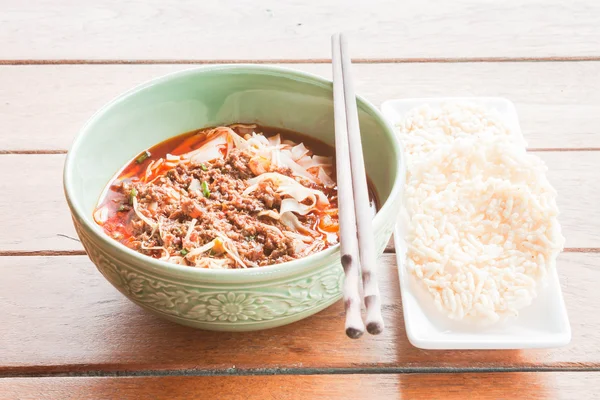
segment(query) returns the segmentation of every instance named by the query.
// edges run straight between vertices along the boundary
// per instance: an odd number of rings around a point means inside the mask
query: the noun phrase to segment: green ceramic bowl
[[[150,81],[122,95],[105,106],[90,119],[80,132],[67,156],[64,173],[64,188],[77,232],[90,258],[107,280],[132,301],[162,317],[186,325],[209,330],[244,331],[276,327],[296,321],[318,312],[341,298],[343,277],[338,246],[293,262],[254,269],[236,270],[210,270],[179,266],[156,260],[133,251],[108,237],[93,220],[92,212],[106,184],[119,169],[143,150],[172,136],[198,128],[238,122],[255,122],[263,125],[290,129],[316,137],[329,144],[334,144],[334,130],[331,81],[305,73],[277,67],[250,65],[200,67],[172,74]],[[377,250],[382,252],[391,235],[400,203],[402,180],[401,148],[390,127],[375,107],[362,98],[357,98],[367,172],[383,205],[373,221]]]

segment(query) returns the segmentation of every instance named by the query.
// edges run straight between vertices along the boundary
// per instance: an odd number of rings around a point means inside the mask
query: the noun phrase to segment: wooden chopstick
[[[350,165],[350,158],[343,81],[339,34],[334,34],[332,38],[333,90],[334,100],[336,167],[338,194],[338,203],[341,261],[345,275],[345,280],[343,289],[346,318],[345,329],[347,336],[351,338],[358,338],[363,334],[365,329],[361,315],[361,297],[359,291],[358,241],[356,227],[355,209],[352,180]]]
[[[348,50],[347,40],[344,34],[340,34],[340,50],[342,65],[342,73],[349,147],[350,153],[350,161],[354,198],[358,237],[360,264],[362,275],[364,300],[367,311],[366,324],[368,333],[379,334],[384,330],[384,324],[381,312],[381,300],[376,273],[377,263],[373,229],[372,224],[372,214],[369,203],[368,187],[363,154],[356,99],[351,72],[351,61]]]

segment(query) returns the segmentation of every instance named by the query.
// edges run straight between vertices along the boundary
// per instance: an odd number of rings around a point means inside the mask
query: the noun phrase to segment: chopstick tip
[[[383,324],[382,324],[378,322],[371,322],[369,323],[368,323],[366,328],[369,334],[374,335],[378,335],[382,333],[384,329]]]
[[[346,334],[349,338],[353,339],[357,339],[361,337],[362,336],[364,332],[356,328],[350,327],[346,329]]]

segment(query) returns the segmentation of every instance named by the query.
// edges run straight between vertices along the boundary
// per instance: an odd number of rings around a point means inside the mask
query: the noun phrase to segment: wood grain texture
[[[49,251],[82,250],[81,244],[71,238],[76,238],[62,189],[61,182],[65,155],[0,155],[0,178],[2,193],[0,200],[0,222],[13,228],[0,230],[0,250],[5,252],[16,251]],[[564,234],[567,239],[566,246],[571,248],[600,247],[600,213],[598,213],[600,201],[600,188],[597,183],[597,172],[600,168],[599,152],[540,152],[536,153],[546,162],[550,169],[548,177],[559,193],[558,202],[561,213],[560,220]],[[22,215],[35,215],[37,224],[24,223]]]
[[[400,64],[354,65],[357,92],[379,106],[386,99],[416,97],[449,96],[504,96],[514,101],[520,116],[521,126],[531,148],[600,148],[600,133],[598,129],[597,112],[600,104],[600,62],[537,62],[533,63],[484,63]],[[94,112],[114,97],[140,83],[164,74],[189,68],[190,65],[49,65],[45,66],[0,66],[0,125],[4,128],[0,139],[0,151],[47,150],[66,150],[81,127]],[[298,64],[286,66],[331,78],[331,66],[326,64]]]
[[[587,399],[595,397],[600,389],[600,372],[530,373],[446,374],[336,375],[287,376],[140,377],[102,378],[8,378],[0,380],[0,399],[40,400],[47,399],[78,400],[103,398],[124,400],[145,398],[174,400],[194,398],[212,398],[228,400],[301,399],[321,400],[336,399],[447,399],[510,399],[514,398],[541,399]]]
[[[0,375],[75,373],[95,373],[99,371],[163,371],[190,370],[196,373],[310,373],[316,368],[331,368],[420,372],[424,369],[452,372],[455,368],[470,369],[575,368],[600,368],[600,320],[594,317],[600,307],[597,284],[600,279],[600,254],[561,254],[558,268],[572,328],[572,343],[564,348],[515,351],[429,351],[416,349],[410,345],[405,334],[397,272],[394,255],[383,255],[380,276],[384,318],[387,328],[382,335],[364,337],[356,341],[345,338],[343,303],[339,302],[314,316],[294,324],[275,329],[250,333],[222,333],[195,330],[162,320],[128,301],[105,280],[85,256],[55,257],[0,257],[0,293],[2,297],[2,307]]]
[[[319,2],[252,0],[207,0],[203,1],[183,0],[167,4],[159,0],[136,0],[125,2],[114,0],[87,2],[32,0],[34,1],[2,0],[0,18],[0,37],[3,43],[2,59],[187,59],[200,60],[223,59],[296,59],[329,58],[329,37],[332,32],[347,30],[350,35],[353,56],[365,58],[500,57],[599,56],[600,27],[596,21],[600,11],[598,2],[582,0],[564,1],[508,0],[500,2],[494,1],[462,0],[449,2],[440,0],[398,2],[394,0],[379,0],[370,2],[338,0]]]

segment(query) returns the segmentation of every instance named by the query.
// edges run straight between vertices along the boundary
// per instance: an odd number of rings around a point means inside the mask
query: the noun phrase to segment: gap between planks
[[[37,155],[60,154],[67,154],[68,150],[61,149],[51,150],[44,150],[27,149],[23,150],[0,150],[0,155]],[[528,148],[527,151],[532,152],[593,152],[600,151],[600,147],[585,147],[583,148]]]
[[[10,59],[0,60],[0,65],[96,65],[133,64],[320,64],[331,63],[331,59],[325,58],[315,59],[214,59],[210,60],[192,59],[42,59],[38,60],[32,59]],[[353,58],[352,62],[358,64],[415,63],[474,63],[521,62],[577,62],[600,61],[600,56],[575,56],[569,57],[552,56],[548,57],[469,57],[447,58]]]
[[[157,377],[180,376],[254,376],[277,375],[342,375],[365,374],[451,374],[472,373],[503,373],[536,372],[600,372],[600,366],[591,366],[577,365],[569,366],[560,367],[477,368],[398,367],[370,368],[366,367],[356,368],[349,367],[345,368],[273,368],[243,369],[229,368],[220,370],[184,369],[152,370],[110,371],[104,370],[62,371],[32,372],[34,373],[22,372],[18,369],[0,372],[0,378],[44,378],[67,377]]]
[[[6,251],[0,250],[0,257],[11,257],[34,256],[75,256],[88,255],[84,250],[12,250],[8,250]],[[565,248],[562,253],[600,253],[600,248]],[[384,251],[385,254],[395,254],[395,250],[387,248]],[[73,240],[79,241],[78,239],[70,238]]]

